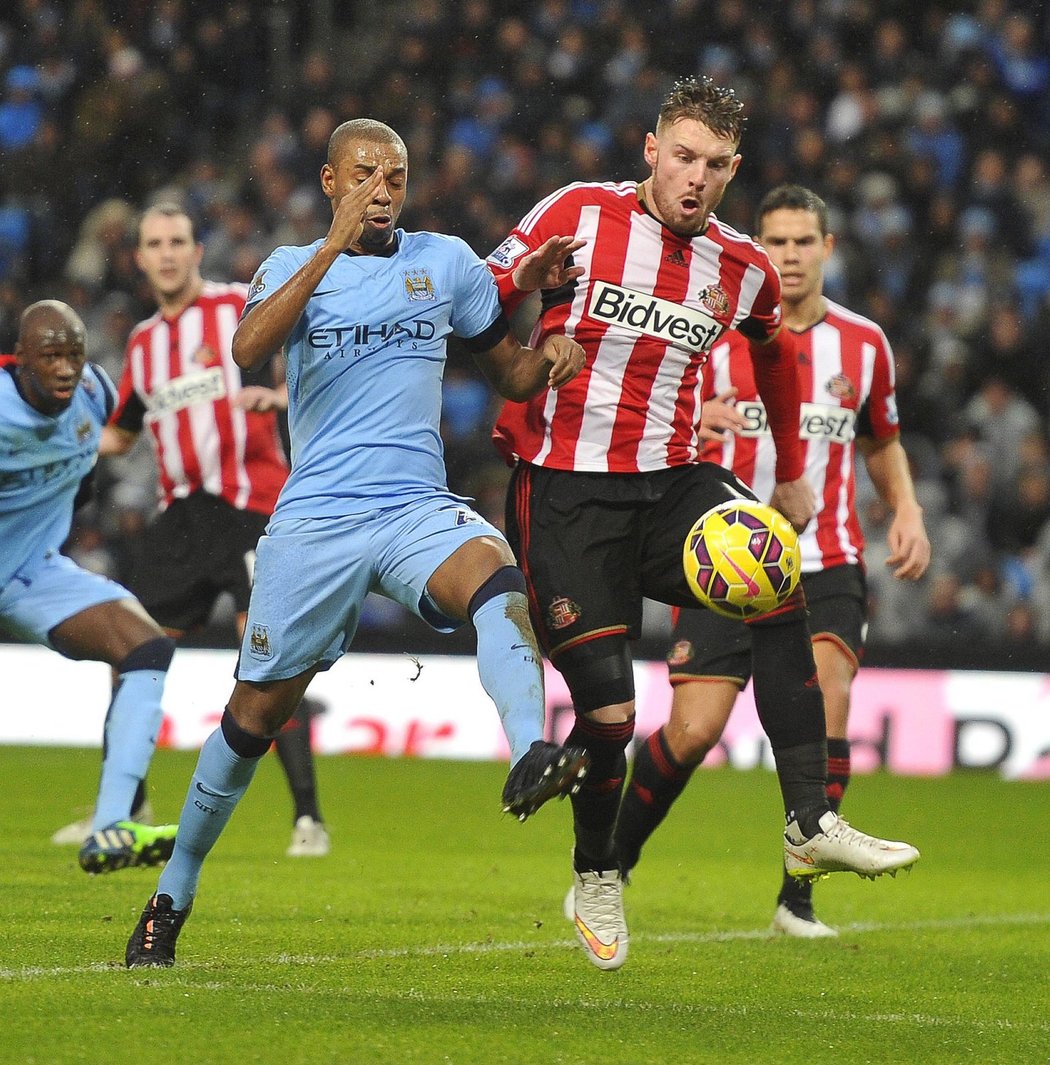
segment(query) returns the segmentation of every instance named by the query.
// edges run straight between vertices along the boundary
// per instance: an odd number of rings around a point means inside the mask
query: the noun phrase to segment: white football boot
[[[920,857],[919,851],[907,843],[882,839],[868,835],[856,829],[830,809],[819,820],[820,831],[808,839],[803,836],[796,821],[787,824],[784,835],[784,861],[787,874],[800,879],[818,879],[834,872],[851,872],[870,879],[888,873],[894,877],[899,870],[911,867]]]
[[[324,857],[330,852],[330,838],[323,823],[315,820],[307,814],[298,818],[293,829],[291,841],[286,853],[287,857]]]
[[[771,931],[775,934],[798,938],[814,939],[819,938],[837,937],[838,933],[835,929],[828,926],[814,916],[804,917],[794,913],[787,905],[780,903],[777,908],[772,922]]]
[[[624,964],[628,950],[628,932],[623,909],[623,881],[618,870],[574,872],[571,905],[568,896],[565,901],[566,912],[574,924],[577,936],[591,962],[602,970],[616,970]]]

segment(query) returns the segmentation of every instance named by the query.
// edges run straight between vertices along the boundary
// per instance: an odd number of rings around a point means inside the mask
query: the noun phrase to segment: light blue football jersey
[[[13,364],[0,369],[0,589],[5,585],[25,563],[43,556],[48,550],[57,550],[67,538],[72,520],[74,498],[82,480],[96,463],[101,429],[115,406],[117,390],[102,368],[88,362],[69,406],[56,416],[41,413],[23,399],[16,386]]]
[[[397,248],[390,256],[342,254],[321,280],[286,345],[292,468],[272,519],[347,515],[394,505],[447,486],[440,434],[441,388],[448,335],[482,339],[492,348],[506,332],[492,273],[461,238],[396,230]],[[261,266],[251,286],[244,315],[282,286],[323,244],[319,241],[307,247],[278,247]]]

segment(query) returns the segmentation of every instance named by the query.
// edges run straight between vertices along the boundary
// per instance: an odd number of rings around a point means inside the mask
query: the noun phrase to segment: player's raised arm
[[[572,265],[572,254],[586,245],[587,241],[569,236],[552,236],[534,250],[522,255],[526,246],[513,235],[489,256],[487,264],[495,276],[502,306],[507,313],[512,313],[527,295],[537,290],[557,288],[576,280],[585,273],[584,268]],[[508,253],[517,254],[517,259],[510,259]]]
[[[333,221],[324,242],[314,255],[268,298],[251,309],[239,323],[232,342],[233,359],[241,369],[254,369],[283,347],[317,286],[340,254],[351,246],[361,234],[367,209],[385,180],[383,171],[377,167],[370,175],[343,195],[334,210]]]

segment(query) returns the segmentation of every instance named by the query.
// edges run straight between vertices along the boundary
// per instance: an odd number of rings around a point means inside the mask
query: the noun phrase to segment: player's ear
[[[331,165],[327,162],[322,165],[320,173],[320,181],[322,189],[326,196],[331,199],[334,195],[335,181],[335,174]]]
[[[658,141],[656,135],[649,131],[646,136],[643,153],[645,161],[651,168],[655,168],[658,157]]]

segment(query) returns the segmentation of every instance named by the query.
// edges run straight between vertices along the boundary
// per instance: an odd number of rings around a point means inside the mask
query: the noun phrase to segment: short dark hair
[[[174,201],[163,201],[151,205],[144,210],[139,217],[138,223],[136,227],[137,242],[141,243],[143,221],[148,216],[158,214],[167,217],[184,217],[189,221],[191,241],[196,244],[198,240],[196,233],[196,224],[192,215],[180,204]]]
[[[829,231],[828,208],[826,204],[817,194],[802,186],[794,184],[784,184],[774,188],[764,196],[757,209],[755,220],[755,232],[760,234],[762,221],[768,214],[781,209],[811,211],[817,218],[821,236],[827,236]]]
[[[694,76],[677,80],[664,100],[659,112],[657,129],[682,119],[691,119],[702,123],[719,136],[731,139],[735,143],[740,143],[746,120],[743,111],[743,105],[733,89],[716,85],[708,76]]]
[[[393,128],[377,120],[368,118],[347,120],[337,127],[330,136],[328,145],[327,162],[332,166],[350,140],[361,140],[372,143],[391,144],[398,148],[407,160],[407,149],[402,138]]]

